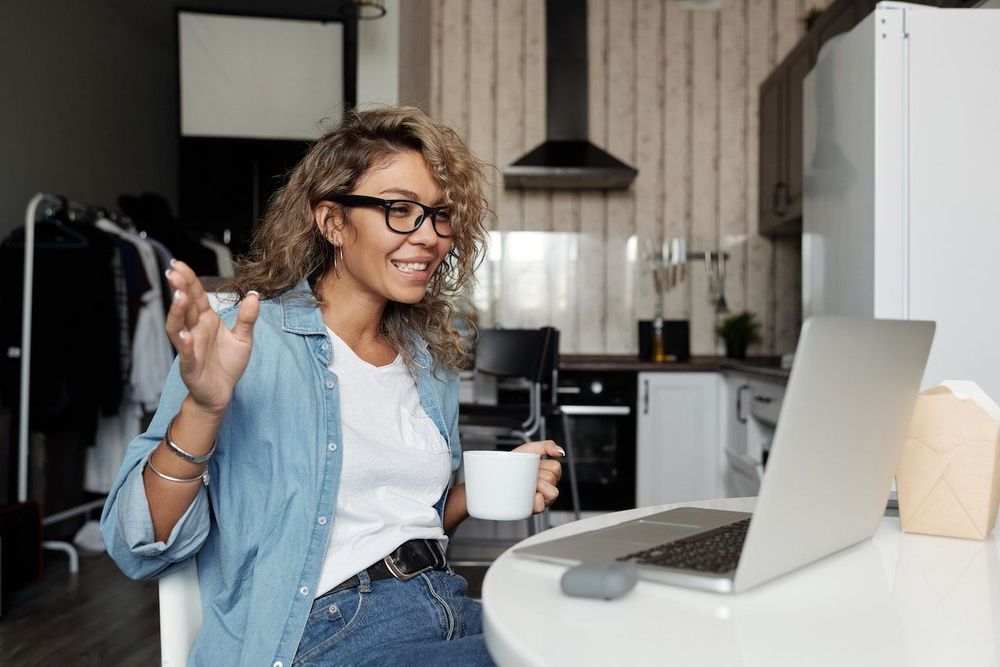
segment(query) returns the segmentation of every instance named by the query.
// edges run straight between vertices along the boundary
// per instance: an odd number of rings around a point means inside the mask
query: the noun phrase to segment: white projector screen
[[[338,122],[342,115],[344,104],[343,27],[341,23],[179,12],[181,131],[182,136],[234,137],[280,139],[316,139],[321,133],[321,125],[327,121]]]

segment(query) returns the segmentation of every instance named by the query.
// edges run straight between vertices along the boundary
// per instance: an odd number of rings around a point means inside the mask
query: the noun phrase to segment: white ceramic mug
[[[470,516],[481,519],[500,520],[511,520],[524,519],[531,516],[536,492],[540,458],[540,454],[527,452],[480,451],[464,451],[463,457],[467,507]]]

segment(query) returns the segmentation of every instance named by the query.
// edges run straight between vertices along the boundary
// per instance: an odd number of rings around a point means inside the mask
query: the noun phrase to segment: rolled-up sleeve
[[[153,450],[163,438],[169,421],[179,410],[187,391],[179,376],[178,364],[175,360],[162,393],[158,409],[147,431],[136,438],[130,443],[117,476],[108,496],[101,518],[101,532],[108,552],[125,574],[134,579],[156,578],[185,563],[196,554],[208,535],[210,527],[210,517],[207,487],[201,486],[194,500],[175,525],[166,541],[156,540],[143,480],[143,470]]]

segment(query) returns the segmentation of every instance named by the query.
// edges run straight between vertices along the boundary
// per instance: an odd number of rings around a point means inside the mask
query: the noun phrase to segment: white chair
[[[158,583],[160,624],[161,664],[165,667],[183,667],[187,665],[189,653],[202,624],[202,613],[200,589],[196,562],[161,578]]]

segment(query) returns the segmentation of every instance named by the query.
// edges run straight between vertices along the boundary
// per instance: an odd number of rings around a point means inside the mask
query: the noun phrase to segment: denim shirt
[[[290,665],[312,605],[334,518],[342,464],[338,377],[329,370],[332,350],[320,312],[304,282],[275,300],[262,301],[248,367],[238,383],[218,434],[217,449],[209,465],[210,485],[201,489],[166,541],[156,541],[142,479],[142,468],[187,394],[175,360],[150,427],[130,444],[103,511],[100,528],[109,553],[129,578],[156,579],[197,559],[204,621],[191,653],[190,665]],[[414,377],[422,406],[449,444],[453,471],[461,461],[458,433],[458,374],[432,370],[426,344],[416,340]],[[237,314],[235,306],[221,313],[224,322],[231,327]],[[435,508],[442,515],[446,493]]]

